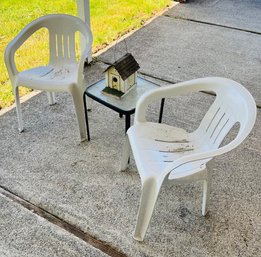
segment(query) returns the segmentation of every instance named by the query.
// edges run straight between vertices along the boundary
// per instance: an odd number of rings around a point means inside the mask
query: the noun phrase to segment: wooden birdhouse
[[[136,85],[137,81],[137,71],[140,67],[132,55],[132,54],[128,53],[115,62],[105,70],[106,87],[119,91],[123,94],[124,94],[134,86]]]

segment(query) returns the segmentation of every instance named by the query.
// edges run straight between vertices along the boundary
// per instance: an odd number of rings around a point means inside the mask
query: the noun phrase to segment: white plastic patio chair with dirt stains
[[[30,23],[9,43],[5,51],[5,62],[10,78],[15,98],[19,129],[20,133],[24,130],[18,88],[21,86],[46,91],[48,96],[49,104],[55,104],[55,92],[67,92],[71,94],[74,104],[80,132],[81,141],[86,139],[85,119],[83,101],[83,75],[84,63],[91,50],[93,40],[91,31],[86,24],[80,18],[63,14],[51,14],[39,18]],[[14,58],[16,52],[29,37],[41,28],[46,28],[49,33],[49,65],[37,67],[20,72],[17,69]],[[86,41],[85,48],[81,50],[79,61],[77,63],[76,39],[77,35],[76,32],[80,33]]]
[[[202,215],[206,215],[210,188],[211,178],[211,171],[206,169],[206,164],[214,157],[227,152],[238,146],[247,136],[250,132],[254,125],[256,116],[256,105],[252,96],[243,86],[236,82],[225,78],[218,78],[213,77],[193,80],[157,89],[146,94],[137,103],[134,125],[128,130],[121,163],[121,170],[125,170],[127,166],[131,148],[140,175],[142,187],[142,192],[134,237],[137,241],[143,241],[146,232],[149,224],[156,201],[162,185],[166,183],[181,183],[200,180],[203,181],[203,194]],[[213,91],[216,95],[215,100],[205,115],[198,128],[194,132],[189,133],[182,129],[163,124],[159,124],[146,121],[145,115],[148,105],[155,100],[167,97],[179,96],[200,91]],[[225,137],[236,123],[239,123],[240,127],[236,137],[232,141],[225,145],[220,146]]]

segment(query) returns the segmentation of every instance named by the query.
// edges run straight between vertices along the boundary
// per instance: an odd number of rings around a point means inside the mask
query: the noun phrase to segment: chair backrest
[[[256,104],[251,94],[243,86],[236,82],[225,78],[208,78],[201,81],[201,90],[212,91],[217,95],[215,100],[205,115],[199,127],[196,131],[203,140],[205,145],[206,143],[210,149],[217,149],[220,145],[225,137],[236,123],[239,123],[240,127],[237,135],[233,141],[233,148],[240,144],[248,135],[252,129],[254,125],[256,117]]]
[[[32,28],[36,30],[43,27],[48,29],[49,33],[49,38],[50,56],[49,61],[52,65],[64,63],[76,63],[76,46],[75,42],[76,36],[76,32],[80,32],[86,41],[86,46],[92,39],[92,34],[87,24],[83,22],[80,18],[74,16],[62,14],[52,14],[41,17],[37,19],[31,23]],[[82,52],[85,49],[81,49]]]

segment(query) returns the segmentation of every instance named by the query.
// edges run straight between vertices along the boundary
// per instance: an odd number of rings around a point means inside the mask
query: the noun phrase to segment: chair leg
[[[48,102],[49,100],[49,105],[54,105],[56,102],[55,97],[55,93],[53,92],[47,92]]]
[[[133,238],[138,241],[143,241],[151,218],[158,196],[160,190],[161,189],[157,187],[156,181],[155,181],[151,179],[147,181],[146,181],[142,189],[142,194],[140,202],[140,204],[136,226]]]
[[[88,96],[87,107],[87,111],[92,111],[93,101],[93,99],[89,97]]]
[[[13,88],[13,91],[15,98],[16,109],[18,121],[18,128],[19,132],[22,132],[24,129],[23,119],[22,118],[21,107],[19,95],[19,87],[15,87],[17,88]]]
[[[126,170],[126,169],[128,165],[130,154],[131,149],[128,137],[128,135],[125,136],[125,141],[124,141],[122,157],[121,158],[120,171],[122,171]]]
[[[71,93],[72,95],[75,109],[78,123],[80,134],[80,136],[81,142],[86,140],[87,139],[87,135],[85,121],[85,116],[83,99],[82,92],[81,94],[80,90],[73,90]]]
[[[202,215],[204,216],[206,215],[208,210],[207,211],[208,207],[209,199],[211,187],[211,176],[209,172],[208,173],[207,177],[204,181],[203,179],[203,191],[202,208]]]

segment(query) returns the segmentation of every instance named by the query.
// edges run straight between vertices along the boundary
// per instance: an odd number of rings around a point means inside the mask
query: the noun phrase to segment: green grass
[[[90,0],[91,10],[91,25],[94,38],[93,53],[101,49],[127,32],[142,26],[144,22],[171,3],[171,0],[115,0],[111,1],[107,0]],[[0,34],[0,109],[11,105],[14,101],[14,99],[7,71],[4,64],[4,50],[7,45],[24,26],[35,19],[43,15],[53,13],[61,13],[77,15],[76,4],[76,0],[25,0],[21,1],[13,0],[0,0],[0,23],[1,27]],[[47,33],[44,29],[33,35],[31,39],[23,45],[16,55],[15,59],[19,70],[23,70],[30,67],[47,64],[48,60]],[[21,88],[20,94],[23,95],[29,92],[29,89]]]

